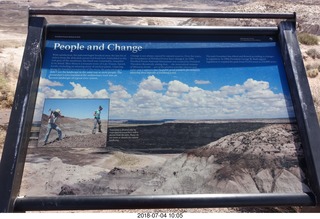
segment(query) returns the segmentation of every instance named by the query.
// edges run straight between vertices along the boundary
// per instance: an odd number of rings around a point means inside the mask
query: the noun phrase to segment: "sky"
[[[52,109],[52,111],[59,109],[60,110],[62,115],[68,117],[76,118],[79,119],[94,118],[93,115],[96,110],[98,110],[99,106],[102,106],[103,110],[101,112],[101,119],[103,119],[107,120],[108,118],[109,99],[72,99],[53,98],[50,98],[46,99],[44,104],[43,113],[47,114],[48,115]]]
[[[176,42],[120,41],[48,40],[46,48],[37,102],[36,116],[40,115],[41,109],[46,98],[71,98],[90,99],[105,98],[110,99],[109,118],[114,119],[222,119],[263,118],[286,118],[294,116],[292,105],[284,70],[277,43],[272,40],[268,42]],[[136,52],[131,51],[133,47],[141,50]]]

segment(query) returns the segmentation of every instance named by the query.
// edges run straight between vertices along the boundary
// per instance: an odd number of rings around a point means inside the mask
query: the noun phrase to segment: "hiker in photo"
[[[98,131],[101,132],[102,132],[101,129],[101,121],[100,117],[102,109],[103,109],[102,106],[99,106],[99,109],[94,112],[94,127],[92,131],[92,134],[95,134],[96,133],[97,123],[98,125]]]
[[[62,140],[62,131],[58,126],[56,123],[58,117],[62,117],[62,115],[60,109],[56,109],[55,111],[51,111],[51,109],[50,108],[51,113],[50,114],[48,123],[47,132],[45,136],[44,144],[46,145],[50,134],[52,129],[56,130],[58,134],[58,138],[55,140]]]

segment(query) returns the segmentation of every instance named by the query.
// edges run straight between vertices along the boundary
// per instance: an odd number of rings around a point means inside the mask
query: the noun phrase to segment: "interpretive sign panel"
[[[66,36],[53,35],[46,40],[42,70],[34,119],[34,124],[41,120],[42,128],[37,147],[29,149],[28,160],[23,183],[26,188],[25,195],[56,195],[60,194],[87,195],[145,195],[235,193],[284,193],[289,192],[302,193],[310,190],[304,181],[303,174],[300,164],[303,159],[300,138],[296,125],[295,114],[277,39],[273,35],[261,36],[222,36],[203,40],[187,39],[183,40],[137,39],[118,39],[114,36],[95,39],[91,36],[73,35]],[[59,121],[61,129],[57,131],[57,140],[48,141],[48,134],[51,129],[47,112],[57,108],[69,113]],[[109,123],[101,126],[101,132],[93,132],[93,125],[97,123],[92,114],[100,106],[108,109],[99,111],[99,118]],[[79,112],[87,114],[83,117],[77,116]],[[45,155],[46,159],[39,163],[38,160]],[[37,188],[30,188],[37,181]]]

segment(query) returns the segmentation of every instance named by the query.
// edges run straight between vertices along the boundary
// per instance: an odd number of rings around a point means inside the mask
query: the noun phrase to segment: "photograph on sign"
[[[108,127],[108,115],[109,99],[79,99],[69,98],[65,99],[59,98],[50,98],[45,99],[43,111],[38,127],[40,127],[37,141],[38,147],[44,146],[47,147],[69,147],[86,148],[105,147]]]
[[[235,37],[227,40],[206,41],[123,40],[109,39],[101,40],[69,38],[57,36],[46,40],[42,70],[33,124],[41,124],[39,139],[30,141],[21,190],[21,195],[155,195],[190,194],[239,193],[301,193],[309,191],[304,175],[303,152],[288,84],[277,39],[272,36]],[[51,116],[58,109],[64,117],[58,118],[60,131],[50,125]],[[100,105],[104,109],[101,111],[102,135],[99,131],[99,123],[93,120],[93,113]],[[99,134],[106,138],[103,145],[99,143]]]

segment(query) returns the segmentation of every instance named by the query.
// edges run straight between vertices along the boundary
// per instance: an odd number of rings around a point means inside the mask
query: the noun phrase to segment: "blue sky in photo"
[[[50,112],[50,110],[55,111],[53,110],[60,109],[62,115],[68,117],[82,119],[90,118],[94,118],[93,115],[94,111],[98,110],[99,106],[102,106],[103,108],[101,115],[101,119],[108,119],[108,117],[109,99],[50,99],[50,98],[45,100],[44,106],[43,113],[48,115]]]
[[[66,45],[75,44],[80,42],[85,48],[89,45],[97,45],[113,43],[118,43],[122,45],[142,45],[143,49],[139,54],[179,54],[183,55],[186,51],[190,53],[202,55],[203,51],[213,50],[209,54],[217,55],[216,49],[220,55],[232,54],[261,55],[272,55],[276,64],[270,65],[258,64],[254,65],[250,64],[244,65],[234,65],[230,67],[225,64],[217,64],[209,66],[203,63],[199,72],[192,73],[188,72],[181,72],[175,75],[164,75],[158,74],[157,77],[164,82],[168,82],[173,79],[180,81],[191,86],[195,85],[194,80],[206,80],[212,82],[209,84],[198,86],[207,90],[217,90],[223,86],[241,84],[249,78],[253,78],[256,80],[268,81],[273,92],[289,94],[288,88],[285,81],[284,70],[282,66],[281,59],[276,42],[254,42],[246,43],[242,42],[206,43],[193,42],[181,43],[171,43],[159,42],[155,43],[143,42],[134,42],[100,41],[59,41],[61,45]],[[132,94],[137,91],[137,86],[142,80],[146,78],[146,75],[129,75],[130,69],[125,69],[122,74],[114,78],[106,78],[106,80],[89,80],[84,83],[89,90],[96,90],[105,88],[107,85],[107,80],[120,85],[126,86],[128,92]],[[104,51],[73,51],[71,55],[84,54],[100,54],[111,53],[105,49]],[[53,46],[57,41],[47,40],[47,48],[52,51]],[[46,58],[43,69],[47,73],[46,68],[50,68],[50,58]],[[61,53],[70,54],[70,52],[65,50],[53,51],[57,54]],[[68,83],[64,83],[65,87],[57,88],[62,90],[66,88],[72,88]],[[85,82],[79,79],[79,82]],[[50,54],[45,54],[50,57]],[[62,80],[62,82],[67,82]]]

